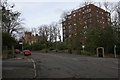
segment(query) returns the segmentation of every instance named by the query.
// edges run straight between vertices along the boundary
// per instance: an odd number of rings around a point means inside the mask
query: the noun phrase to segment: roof
[[[74,13],[81,9],[82,9],[88,6],[93,6],[107,13],[110,13],[106,11],[105,10],[93,4],[89,4],[87,5],[86,5],[73,11],[70,13]]]

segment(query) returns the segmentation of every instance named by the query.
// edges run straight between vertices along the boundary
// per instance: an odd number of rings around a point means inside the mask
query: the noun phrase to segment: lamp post
[[[85,45],[82,45],[83,50],[83,54],[84,52]]]

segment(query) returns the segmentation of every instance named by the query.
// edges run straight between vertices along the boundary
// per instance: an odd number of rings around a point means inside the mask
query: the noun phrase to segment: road
[[[17,59],[3,60],[3,78],[118,78],[118,69],[119,71],[118,64],[118,59],[108,58],[102,58],[94,57],[79,55],[70,54],[56,53],[45,53],[33,52],[31,56],[24,56],[21,54],[17,55]]]

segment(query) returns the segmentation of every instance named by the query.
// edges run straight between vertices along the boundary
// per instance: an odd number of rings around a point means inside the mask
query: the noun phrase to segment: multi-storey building
[[[110,13],[104,10],[103,9],[96,6],[92,4],[88,4],[90,5],[87,5],[78,9],[74,10],[69,14],[66,16],[65,20],[62,21],[63,35],[63,41],[70,37],[75,38],[77,34],[77,30],[79,32],[83,32],[85,34],[87,29],[90,28],[102,27],[103,28],[109,25],[110,23]],[[85,37],[84,35],[80,36],[83,37],[83,36]]]

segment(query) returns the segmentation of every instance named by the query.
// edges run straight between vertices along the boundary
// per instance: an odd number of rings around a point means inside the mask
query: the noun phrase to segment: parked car
[[[15,49],[15,53],[21,53],[19,49]]]
[[[23,53],[26,57],[26,55],[31,55],[31,51],[29,50],[24,50]]]

